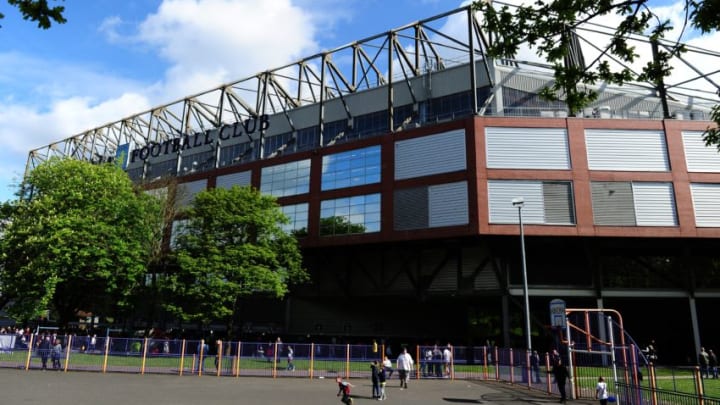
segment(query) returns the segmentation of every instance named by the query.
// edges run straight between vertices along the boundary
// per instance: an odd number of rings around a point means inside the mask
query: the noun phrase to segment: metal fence
[[[339,376],[346,378],[370,378],[371,362],[383,363],[385,350],[384,346],[301,343],[272,343],[136,338],[56,336],[58,346],[39,344],[40,335],[31,335],[27,341],[14,340],[13,344],[0,346],[0,367],[26,370],[46,368],[61,371],[117,372],[146,374],[203,375],[239,377],[244,376],[263,376],[275,378],[332,378]],[[626,361],[638,352],[634,346],[615,348],[630,353],[627,357],[618,352],[614,366],[607,361],[607,357],[581,353],[573,353],[573,382],[568,388],[573,398],[593,399],[598,376],[610,377],[617,370],[618,377],[614,392],[619,402],[639,405],[696,404],[720,405],[720,399],[707,397],[703,392],[704,382],[698,369],[662,369],[660,378],[651,363],[640,369],[635,361]],[[551,373],[551,354],[545,353],[536,367],[526,350],[485,346],[475,347],[450,346],[449,360],[443,352],[445,347],[419,345],[407,348],[415,362],[410,378],[418,380],[429,379],[456,379],[501,381],[542,391],[552,395],[558,392]],[[676,386],[678,381],[687,386],[690,379],[695,391],[679,393]],[[387,371],[389,380],[397,378],[395,358]]]

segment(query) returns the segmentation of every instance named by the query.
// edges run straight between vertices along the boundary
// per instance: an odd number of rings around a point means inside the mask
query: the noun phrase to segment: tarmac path
[[[60,405],[123,405],[146,404],[150,405],[235,404],[295,404],[300,405],[341,404],[336,394],[338,390],[334,379],[288,377],[275,379],[266,377],[239,377],[146,375],[117,373],[101,373],[0,369],[0,404],[24,405],[29,404]],[[387,387],[388,399],[385,403],[394,405],[467,404],[485,404],[504,405],[526,403],[539,405],[557,403],[557,398],[522,386],[501,383],[458,380],[411,380],[407,390],[400,390],[398,380],[390,380]],[[371,398],[371,385],[369,379],[349,379],[353,386],[354,405],[380,403]],[[579,405],[597,404],[595,401],[573,401]]]

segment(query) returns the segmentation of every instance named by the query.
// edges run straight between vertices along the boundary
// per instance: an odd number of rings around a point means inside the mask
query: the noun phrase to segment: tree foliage
[[[65,6],[50,6],[47,0],[6,0],[10,6],[17,7],[24,19],[34,22],[37,22],[38,28],[47,29],[51,27],[53,23],[62,24],[66,22],[66,20],[63,14],[65,10]],[[0,12],[0,19],[4,19],[4,14]]]
[[[166,308],[183,319],[207,323],[214,320],[227,322],[228,330],[232,334],[233,316],[244,298],[254,294],[262,294],[281,297],[288,293],[289,285],[307,280],[307,273],[302,267],[302,259],[297,240],[283,231],[281,225],[289,220],[282,213],[273,197],[261,195],[256,189],[236,186],[230,189],[218,188],[204,191],[196,195],[192,205],[187,211],[187,221],[178,232],[175,245],[178,267],[177,272],[167,276],[166,289],[172,299],[166,304]]]
[[[491,1],[477,1],[472,6],[483,14],[483,28],[493,36],[488,48],[489,57],[512,58],[516,56],[522,44],[527,44],[554,67],[555,81],[551,86],[543,90],[541,94],[551,100],[564,99],[572,116],[597,99],[598,93],[590,86],[600,81],[620,85],[633,81],[646,81],[660,88],[672,69],[669,63],[672,57],[684,52],[685,48],[679,43],[669,51],[658,50],[655,58],[644,66],[641,72],[637,73],[628,68],[612,68],[610,59],[629,64],[635,61],[639,56],[627,39],[634,34],[649,34],[651,41],[660,40],[673,28],[669,21],[659,19],[647,5],[647,0],[616,1],[612,0],[537,0],[531,5],[512,8],[506,5],[497,10]],[[585,66],[572,62],[573,28],[612,13],[616,14],[622,18],[615,31],[609,45],[598,58]],[[720,3],[713,1],[684,0],[689,24],[703,33],[707,33],[720,29]],[[717,125],[706,130],[705,139],[707,145],[716,145],[720,150],[720,135],[717,128],[720,124],[720,110],[717,105],[712,111],[711,118]]]
[[[34,319],[49,310],[57,314],[63,324],[70,322],[80,310],[95,314],[117,316],[127,309],[129,298],[143,282],[146,269],[155,241],[161,237],[160,208],[157,199],[135,189],[128,177],[120,168],[109,164],[95,165],[78,160],[53,158],[35,168],[26,179],[25,187],[33,191],[29,200],[12,201],[0,240],[0,279],[3,295],[12,301],[7,311],[18,320]]]

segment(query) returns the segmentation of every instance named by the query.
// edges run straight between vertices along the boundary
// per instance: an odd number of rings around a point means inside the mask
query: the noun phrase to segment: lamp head
[[[524,205],[524,198],[522,197],[517,197],[512,199],[512,205],[515,207],[522,208]]]

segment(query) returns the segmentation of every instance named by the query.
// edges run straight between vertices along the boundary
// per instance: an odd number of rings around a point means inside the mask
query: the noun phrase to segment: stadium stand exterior
[[[564,103],[543,100],[537,93],[552,81],[551,67],[538,62],[488,59],[484,54],[487,38],[470,6],[392,30],[96,128],[35,150],[29,153],[27,171],[54,155],[99,162],[119,160],[131,178],[158,192],[173,193],[178,208],[190,203],[196,193],[207,188],[251,185],[276,197],[291,221],[287,228],[300,236],[305,262],[314,282],[295,288],[283,302],[259,300],[239,314],[245,334],[268,332],[328,338],[349,336],[395,340],[476,342],[495,341],[506,347],[522,342],[523,291],[519,218],[523,219],[534,346],[550,347],[548,301],[561,297],[572,307],[614,308],[624,314],[626,327],[639,342],[655,338],[660,349],[673,347],[678,360],[693,356],[700,341],[719,334],[717,321],[709,320],[720,302],[717,241],[720,234],[720,159],[715,148],[706,148],[701,137],[707,126],[714,93],[689,89],[689,79],[663,100],[655,88],[636,84],[617,88],[598,84],[599,100],[573,117]],[[576,32],[579,44],[597,34],[598,29]],[[703,89],[709,76],[700,74],[693,79]],[[517,196],[525,200],[521,211],[510,202]],[[166,187],[168,178],[178,184],[171,190]],[[639,46],[649,48],[649,43],[638,37]]]

